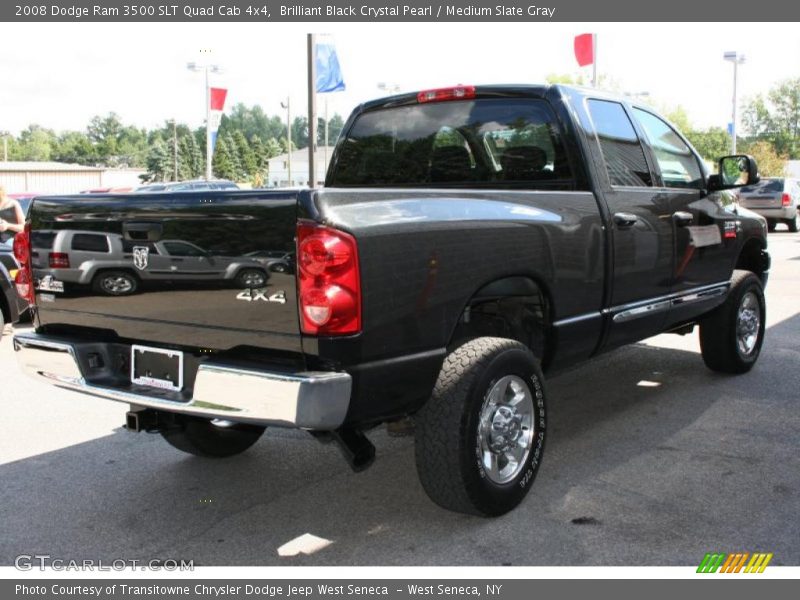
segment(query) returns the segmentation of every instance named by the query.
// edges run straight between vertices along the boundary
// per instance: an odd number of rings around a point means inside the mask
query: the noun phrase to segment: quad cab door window
[[[683,292],[697,287],[726,281],[730,276],[727,263],[724,259],[725,247],[721,236],[723,223],[733,216],[722,209],[723,203],[719,192],[707,195],[704,174],[697,156],[685,140],[666,122],[655,114],[637,107],[632,113],[644,131],[656,162],[664,191],[662,202],[664,218],[671,220],[675,233],[675,264],[672,277],[671,292]],[[702,305],[686,307],[672,314],[671,318],[689,318],[689,312],[703,309]]]

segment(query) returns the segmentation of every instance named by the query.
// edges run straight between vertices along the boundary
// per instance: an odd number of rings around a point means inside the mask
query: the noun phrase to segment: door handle
[[[637,223],[639,219],[637,215],[630,213],[622,212],[618,212],[613,215],[613,220],[617,227],[623,229],[633,227]]]
[[[683,211],[678,211],[672,214],[672,218],[675,223],[678,227],[684,227],[690,225],[693,221],[693,216],[691,213]]]

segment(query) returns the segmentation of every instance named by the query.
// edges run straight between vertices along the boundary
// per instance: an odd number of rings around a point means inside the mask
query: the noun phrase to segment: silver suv
[[[65,284],[91,286],[95,293],[115,296],[128,295],[136,292],[141,282],[149,280],[167,280],[175,282],[206,283],[218,285],[223,282],[234,283],[241,288],[260,288],[266,284],[269,274],[262,264],[252,258],[241,256],[226,256],[212,253],[190,242],[177,239],[166,239],[155,242],[140,242],[123,239],[123,235],[76,230],[63,230],[55,231],[41,230],[33,233],[31,239],[33,266],[37,275],[36,288],[45,292],[63,292]]]
[[[797,233],[800,228],[800,216],[798,212],[800,208],[800,186],[796,179],[784,178],[763,178],[756,184],[743,187],[739,192],[739,201],[741,205],[761,215],[767,219],[769,230],[774,231],[777,224],[782,222],[788,225],[789,231]]]

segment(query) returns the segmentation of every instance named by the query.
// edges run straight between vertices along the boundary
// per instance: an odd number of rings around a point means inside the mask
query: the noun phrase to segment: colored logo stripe
[[[697,569],[697,573],[736,573],[763,573],[767,566],[773,558],[773,553],[745,553],[707,553],[704,557]]]

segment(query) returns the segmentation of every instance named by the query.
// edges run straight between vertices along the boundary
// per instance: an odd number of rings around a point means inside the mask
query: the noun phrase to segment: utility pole
[[[316,186],[315,170],[315,152],[317,132],[316,113],[316,71],[315,48],[315,34],[308,33],[307,38],[308,76],[308,134],[309,142],[308,146],[309,158],[309,187],[312,188]]]
[[[178,146],[177,131],[176,120],[174,119],[172,120],[173,128],[173,140],[174,162],[174,181],[178,181],[179,177],[178,170]]]
[[[737,107],[738,65],[745,63],[746,59],[745,54],[739,54],[734,51],[728,51],[723,54],[724,61],[733,62],[733,84],[732,107],[732,112],[731,135],[732,141],[731,145],[732,149],[732,154],[736,154],[737,150]]]
[[[218,65],[212,64],[199,64],[191,62],[186,65],[188,69],[195,72],[199,71],[203,71],[205,76],[205,97],[206,119],[206,180],[211,180],[212,176],[212,157],[211,134],[211,125],[210,120],[211,116],[210,97],[210,89],[209,72],[220,73],[221,69]]]
[[[291,166],[292,147],[291,124],[291,120],[290,97],[288,96],[285,104],[281,101],[281,107],[286,109],[287,113],[287,172],[288,186],[292,187]]]

